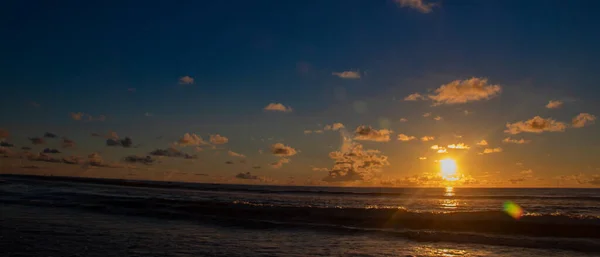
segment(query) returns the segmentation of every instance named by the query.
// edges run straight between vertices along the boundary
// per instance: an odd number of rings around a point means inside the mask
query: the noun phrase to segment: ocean
[[[426,188],[362,188],[232,185],[36,176],[0,175],[0,256],[7,256],[600,256],[600,189]],[[509,200],[523,209],[523,216],[516,220],[502,210]]]

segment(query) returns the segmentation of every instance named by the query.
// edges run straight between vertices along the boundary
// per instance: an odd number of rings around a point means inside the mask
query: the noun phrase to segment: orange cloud
[[[226,137],[222,136],[218,134],[214,134],[216,135],[210,135],[210,139],[209,139],[211,143],[217,145],[224,144],[228,143],[229,139]]]
[[[456,80],[442,86],[435,90],[435,94],[427,96],[434,101],[435,105],[446,104],[457,104],[490,99],[501,93],[501,86],[489,84],[487,78],[474,78],[464,80]]]
[[[364,126],[358,126],[355,131],[355,134],[354,139],[357,140],[369,141],[382,142],[386,142],[390,141],[390,136],[392,132],[391,130],[386,129],[376,130],[369,126],[369,127],[362,125]]]
[[[457,149],[464,150],[469,149],[471,148],[467,145],[463,143],[459,143],[457,144],[451,144],[447,146],[448,148],[453,149]]]
[[[510,134],[518,134],[524,132],[534,133],[551,132],[564,132],[567,127],[565,123],[557,121],[551,118],[543,118],[539,116],[536,116],[531,119],[526,121],[521,121],[513,123],[507,123],[506,125],[507,129],[503,132]]]
[[[402,122],[406,122],[409,120],[405,118],[402,118],[398,121]]]
[[[246,156],[242,154],[234,152],[230,150],[229,149],[228,154],[229,156],[236,157],[245,158]]]
[[[503,143],[510,143],[521,144],[525,144],[530,142],[530,140],[526,140],[522,138],[520,139],[514,139],[510,137],[508,137],[502,140]]]
[[[295,149],[289,146],[287,146],[281,143],[276,143],[271,146],[271,153],[274,155],[282,157],[287,157],[295,155],[297,152]]]
[[[434,120],[439,121],[443,119],[441,116],[438,116],[434,117]]]
[[[423,136],[422,138],[421,136],[421,141],[425,142],[434,140],[436,138],[432,136]]]
[[[488,144],[489,143],[485,140],[482,140],[476,144],[479,146],[487,146]]]
[[[189,76],[184,76],[179,78],[179,84],[184,85],[194,84],[194,78],[193,78]]]
[[[291,107],[287,107],[280,103],[271,103],[264,107],[265,112],[266,111],[274,111],[287,112],[291,112],[292,110],[292,108]]]
[[[430,111],[429,113],[425,113],[424,112],[423,117],[427,117],[431,116],[431,115]]]
[[[5,139],[9,137],[10,133],[5,129],[0,128],[0,139]]]
[[[547,103],[546,108],[551,109],[557,109],[562,107],[563,103],[562,101],[556,100],[550,100],[548,104]]]
[[[374,178],[381,170],[384,166],[389,166],[388,157],[381,154],[381,152],[377,150],[365,150],[361,144],[353,143],[345,147],[340,151],[330,152],[329,157],[336,162],[335,163],[332,169],[327,171],[330,173],[322,180],[329,182],[360,181],[368,181]]]
[[[332,75],[334,75],[344,79],[360,79],[361,76],[359,72],[355,71],[344,71],[342,72],[333,72]]]
[[[419,93],[414,93],[409,95],[404,98],[405,101],[414,101],[423,100],[426,98]]]
[[[180,146],[194,146],[207,145],[208,143],[204,141],[201,137],[195,134],[185,133],[182,138],[179,139],[175,144],[179,145]],[[118,137],[115,132],[115,137],[118,138]]]
[[[503,151],[503,149],[499,147],[495,148],[488,148],[484,149],[483,154],[498,153]]]
[[[396,0],[394,1],[402,7],[408,7],[417,10],[422,13],[427,13],[431,12],[433,7],[437,6],[437,4],[433,3],[425,3],[424,0]]]
[[[277,169],[282,167],[284,163],[285,164],[291,162],[291,160],[287,158],[282,158],[277,161],[270,164],[272,168],[273,168]]]
[[[414,140],[417,138],[413,136],[408,136],[404,134],[398,134],[398,140],[401,141],[409,141]]]
[[[345,128],[345,126],[341,123],[334,123],[330,125],[326,125],[324,128],[324,130],[329,130],[336,131],[340,129]]]
[[[593,124],[597,118],[595,116],[588,113],[580,113],[572,119],[572,126],[575,128],[580,128],[590,124]]]

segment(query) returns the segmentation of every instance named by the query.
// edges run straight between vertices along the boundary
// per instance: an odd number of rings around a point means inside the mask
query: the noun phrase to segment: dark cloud
[[[369,141],[382,142],[389,142],[392,131],[387,129],[376,130],[369,126],[363,126],[358,126],[355,131],[355,134],[354,139],[357,140]]]
[[[525,132],[533,133],[552,132],[564,132],[568,125],[550,118],[543,118],[539,116],[536,116],[528,120],[505,124],[507,128],[504,132],[510,134],[517,134]]]
[[[64,139],[63,137],[62,143],[62,147],[65,148],[70,148],[75,147],[75,143],[74,141],[69,139],[65,137]]]
[[[254,166],[251,168],[255,169],[259,169],[262,167],[260,166]]]
[[[131,147],[132,145],[132,139],[128,137],[123,138],[125,139],[107,139],[106,141],[106,145],[109,146],[121,146],[127,148]]]
[[[28,158],[29,160],[34,161],[48,162],[55,163],[61,163],[62,161],[60,158],[56,158],[51,156],[44,153],[40,153],[37,155],[29,155]]]
[[[0,141],[0,147],[14,147],[14,144],[13,144],[6,142],[2,141],[1,143]]]
[[[55,149],[45,148],[43,151],[43,153],[49,154],[53,154],[62,153],[59,150]]]
[[[232,161],[226,161],[225,164],[234,164],[234,162]]]
[[[144,164],[149,165],[153,164],[155,161],[155,159],[150,156],[143,156],[132,155],[124,157],[123,161],[130,163],[140,163]]]
[[[289,146],[285,146],[284,144],[280,143],[276,143],[271,146],[271,153],[274,155],[282,157],[287,157],[295,155],[297,152],[295,149]]]
[[[174,148],[169,148],[167,149],[157,149],[151,152],[150,151],[150,155],[156,156],[175,157],[189,159],[195,159],[198,157],[195,155],[190,155],[186,153],[184,153]]]
[[[25,146],[20,149],[25,150],[27,151],[33,149],[30,147]]]
[[[74,156],[67,156],[62,158],[62,162],[66,164],[80,164],[82,160],[80,157]]]
[[[32,144],[36,145],[45,144],[45,140],[42,138],[37,137],[33,137],[28,139],[32,142]]]
[[[329,157],[334,161],[334,165],[332,169],[328,170],[329,174],[322,180],[329,182],[355,181],[362,180],[368,181],[375,177],[381,170],[384,166],[389,166],[388,157],[384,155],[382,155],[380,151],[376,150],[363,149],[362,144],[345,142],[340,151],[330,152]]]
[[[240,173],[235,176],[236,178],[240,179],[244,179],[255,180],[259,179],[259,177],[251,174],[250,172],[245,172],[247,173]]]
[[[45,132],[44,136],[43,134],[43,137],[48,138],[57,138],[58,136],[56,134],[48,132]]]

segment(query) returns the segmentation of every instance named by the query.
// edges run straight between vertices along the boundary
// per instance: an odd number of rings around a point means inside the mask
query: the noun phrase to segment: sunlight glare
[[[448,181],[454,181],[458,179],[456,175],[457,175],[457,167],[456,163],[453,159],[448,158],[440,160],[440,166],[441,174],[442,178],[443,178]]]

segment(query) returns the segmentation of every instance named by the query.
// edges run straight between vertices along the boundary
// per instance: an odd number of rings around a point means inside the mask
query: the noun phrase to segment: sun
[[[455,161],[455,160],[448,158],[439,161],[440,163],[440,170],[442,178],[448,181],[454,181],[458,179],[457,176],[457,165]]]

